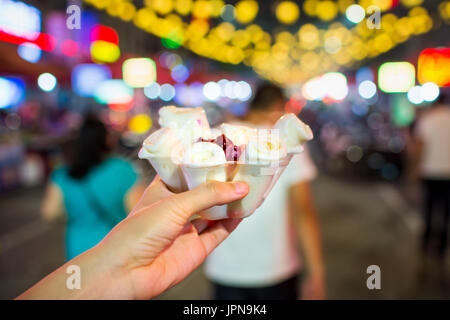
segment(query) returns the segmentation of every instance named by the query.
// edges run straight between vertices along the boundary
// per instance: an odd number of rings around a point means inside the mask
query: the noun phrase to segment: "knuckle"
[[[208,191],[216,196],[221,195],[220,189],[221,185],[221,183],[217,181],[208,181],[207,183],[206,181],[206,186],[205,186]]]
[[[181,219],[184,219],[185,214],[186,210],[186,206],[180,198],[175,196],[170,199],[170,209],[173,214],[173,216],[178,217]]]

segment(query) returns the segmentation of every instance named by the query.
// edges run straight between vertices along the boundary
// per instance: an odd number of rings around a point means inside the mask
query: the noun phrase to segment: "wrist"
[[[125,284],[127,284],[127,275],[123,268],[112,263],[115,258],[110,256],[115,252],[110,252],[100,244],[80,256],[78,261],[74,261],[76,265],[78,262],[79,264],[81,275],[81,287],[78,291],[74,293],[74,299],[131,299],[132,297],[131,292]]]

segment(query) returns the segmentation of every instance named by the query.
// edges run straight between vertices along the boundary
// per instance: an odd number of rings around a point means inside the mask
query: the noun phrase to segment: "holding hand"
[[[127,218],[120,223],[95,247],[67,263],[66,265],[78,265],[81,271],[82,285],[80,290],[70,290],[66,288],[66,266],[61,267],[19,297],[25,299],[67,299],[71,298],[92,299],[148,299],[158,295],[187,277],[236,227],[242,219],[231,219],[214,221],[214,224],[200,219],[189,222],[190,216],[216,205],[222,205],[243,198],[248,192],[248,185],[241,182],[226,183],[222,182],[209,182],[184,193],[174,194],[168,190],[158,176],[144,193],[140,201]]]

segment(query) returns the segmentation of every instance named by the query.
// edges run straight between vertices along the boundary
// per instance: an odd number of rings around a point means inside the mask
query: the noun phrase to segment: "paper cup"
[[[240,218],[248,217],[262,204],[269,194],[275,184],[289,163],[292,157],[288,156],[279,161],[279,162],[267,164],[240,164],[237,172],[233,180],[234,181],[242,181],[248,183],[249,187],[249,193],[243,199],[229,203],[229,212],[238,212]]]
[[[181,168],[188,188],[190,190],[206,182],[211,181],[218,181],[225,182],[230,180],[228,178],[229,174],[230,168],[235,167],[234,165],[231,166],[227,164],[218,165],[214,166],[206,166],[200,167],[181,164]],[[221,206],[215,206],[200,213],[199,212],[199,216],[204,219],[211,220],[218,220],[228,218],[227,211],[227,205],[223,205]]]
[[[187,184],[181,169],[179,165],[173,162],[170,158],[148,157],[147,159],[153,167],[162,180],[168,187],[172,192],[178,193],[183,192],[188,190]]]

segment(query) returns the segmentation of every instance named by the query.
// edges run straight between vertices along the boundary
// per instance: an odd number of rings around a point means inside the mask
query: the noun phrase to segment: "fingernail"
[[[240,182],[233,182],[234,187],[237,194],[243,194],[247,193],[248,189],[248,187],[246,183]]]

